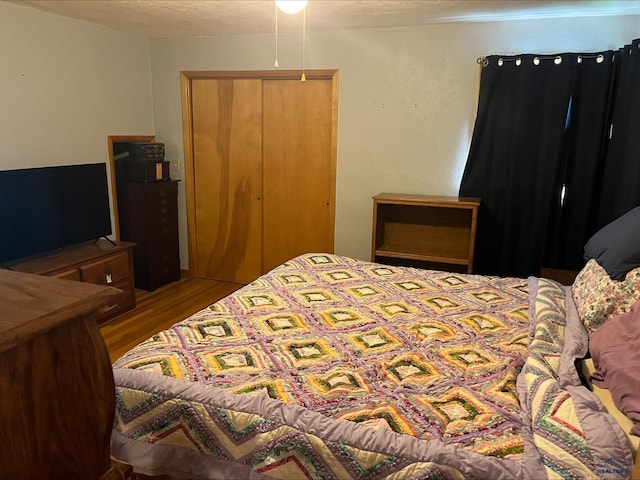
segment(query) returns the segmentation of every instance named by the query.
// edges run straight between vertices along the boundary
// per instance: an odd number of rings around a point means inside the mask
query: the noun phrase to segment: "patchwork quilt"
[[[573,361],[586,353],[587,341],[567,289],[550,280],[488,277],[381,265],[330,254],[307,254],[291,260],[238,291],[137,346],[114,364],[117,408],[112,444],[113,454],[147,475],[167,474],[189,478],[447,479],[462,478],[630,478],[633,460],[622,431],[604,411],[595,396],[581,386]]]

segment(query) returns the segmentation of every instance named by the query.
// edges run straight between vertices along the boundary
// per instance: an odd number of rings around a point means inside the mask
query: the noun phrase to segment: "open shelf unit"
[[[372,261],[380,263],[428,268],[449,271],[471,273],[473,266],[473,257],[478,210],[481,201],[476,198],[453,197],[410,194],[382,193],[373,197]]]

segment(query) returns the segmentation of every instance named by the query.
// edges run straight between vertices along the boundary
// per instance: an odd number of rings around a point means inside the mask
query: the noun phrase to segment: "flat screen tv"
[[[0,171],[0,264],[5,264],[14,260],[60,249],[65,247],[106,236],[111,234],[110,210],[106,170],[106,164],[94,164],[71,165]]]

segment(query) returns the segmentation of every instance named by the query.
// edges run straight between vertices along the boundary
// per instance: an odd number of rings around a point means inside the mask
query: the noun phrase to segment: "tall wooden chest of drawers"
[[[120,239],[136,243],[133,254],[135,283],[136,287],[145,290],[151,291],[169,282],[179,280],[180,274],[178,239],[177,180],[141,183],[127,182],[117,182],[120,229]]]

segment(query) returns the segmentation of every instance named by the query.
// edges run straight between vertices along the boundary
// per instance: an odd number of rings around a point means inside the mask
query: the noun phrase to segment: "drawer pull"
[[[105,282],[106,284],[110,284],[113,283],[111,270],[109,269],[108,268],[105,272]]]

